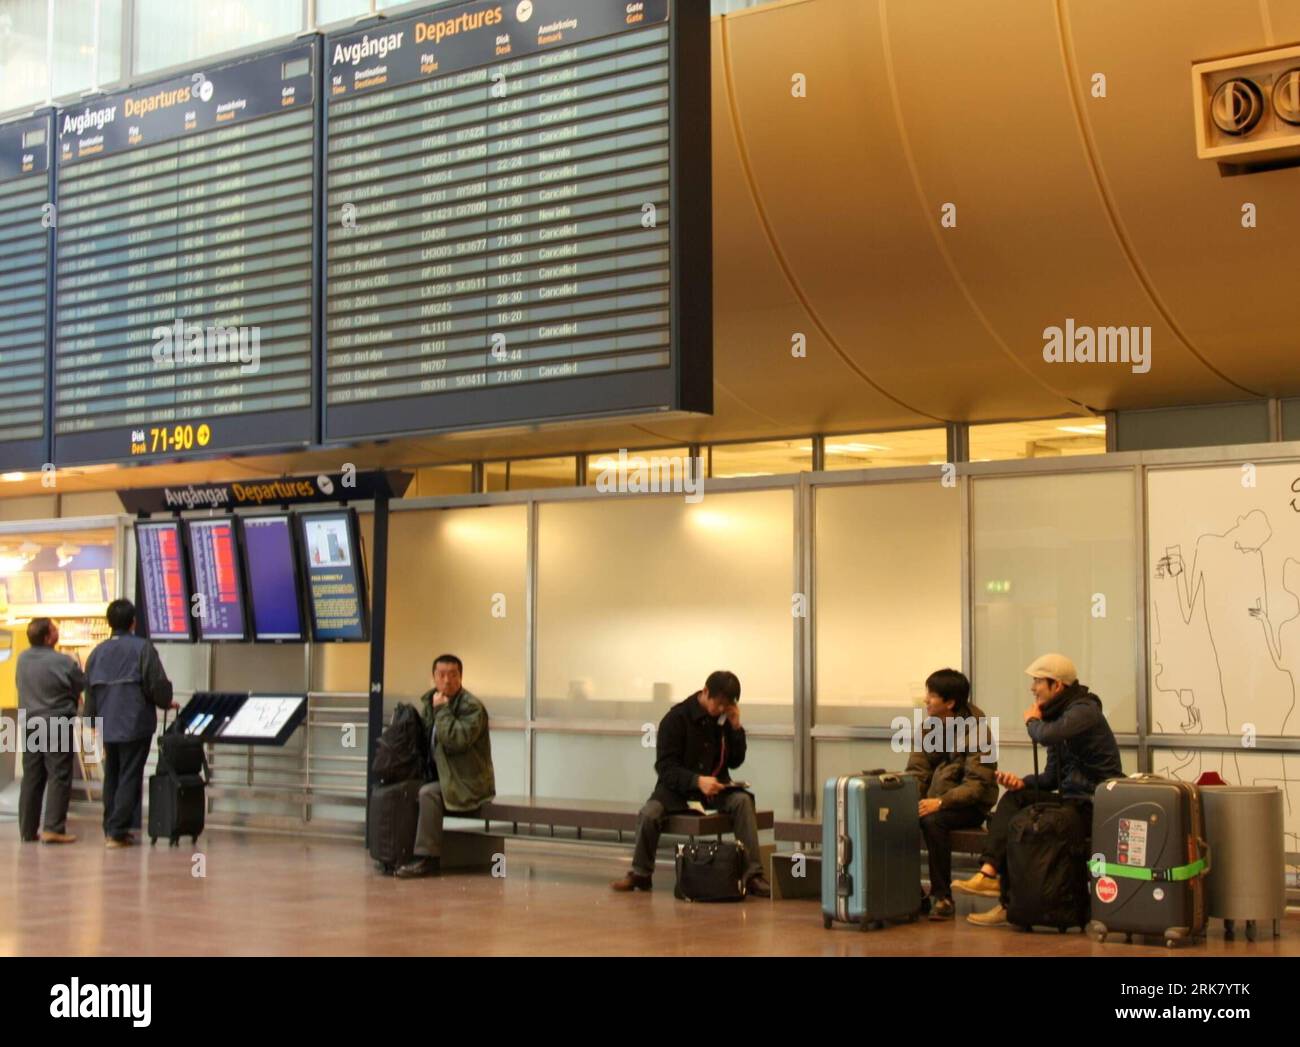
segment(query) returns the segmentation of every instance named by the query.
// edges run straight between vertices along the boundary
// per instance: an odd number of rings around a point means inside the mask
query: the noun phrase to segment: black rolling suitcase
[[[1023,809],[1012,818],[1008,830],[1004,900],[1008,923],[1028,932],[1035,926],[1055,927],[1062,933],[1074,926],[1083,928],[1088,924],[1089,904],[1087,827],[1077,809],[1058,800],[1042,800]],[[1038,753],[1034,745],[1035,777],[1038,773]]]
[[[185,736],[175,729],[175,722],[172,730],[165,729],[159,740],[159,753],[155,772],[149,779],[148,835],[152,846],[161,837],[168,839],[170,846],[177,846],[181,837],[190,836],[193,844],[205,826],[208,768],[202,742]]]
[[[1094,854],[1090,864],[1093,877],[1090,935],[1100,942],[1110,932],[1124,932],[1130,942],[1133,935],[1162,936],[1167,946],[1203,939],[1206,927],[1205,876],[1210,866],[1209,846],[1206,840],[1199,790],[1194,784],[1148,775],[1106,781],[1095,793],[1092,834]]]
[[[412,860],[418,821],[418,794],[424,782],[420,778],[387,785],[374,785],[369,802],[369,852],[372,858],[385,873],[392,874],[397,867]]]

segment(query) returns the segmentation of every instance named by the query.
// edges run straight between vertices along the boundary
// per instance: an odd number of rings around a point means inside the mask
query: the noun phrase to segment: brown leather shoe
[[[749,895],[761,898],[771,898],[771,888],[770,884],[762,874],[756,874],[747,881],[746,892]]]
[[[630,871],[622,879],[611,882],[610,887],[616,892],[629,892],[637,890],[651,891],[652,887],[652,878]]]
[[[41,842],[48,844],[69,844],[73,843],[78,839],[75,835],[64,833],[48,831],[42,831],[40,835]]]

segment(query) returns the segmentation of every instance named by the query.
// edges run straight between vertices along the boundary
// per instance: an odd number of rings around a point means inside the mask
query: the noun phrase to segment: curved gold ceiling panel
[[[1296,280],[1300,270],[1300,168],[1224,178],[1212,162],[1196,159],[1189,69],[1192,62],[1300,42],[1300,5],[1291,0],[1143,0],[1142,4],[1114,0],[1060,0],[1079,70],[1105,70],[1112,85],[1108,99],[1085,110],[1117,217],[1151,287],[1197,352],[1236,382],[1264,395],[1293,395],[1300,391],[1300,332],[1297,328]],[[1256,204],[1257,228],[1242,228],[1242,206]]]
[[[1281,43],[1300,28],[1300,5],[1286,0],[1040,0],[985,0],[793,0],[714,20],[714,84],[716,376],[756,412],[787,424],[786,399],[810,428],[825,428],[847,390],[934,417],[971,421],[1062,414],[1081,404],[1102,410],[1243,399],[1300,392],[1300,374],[1281,362],[1297,348],[1282,289],[1286,274],[1300,271],[1300,170],[1226,179],[1195,155],[1191,111],[1191,61]],[[1049,363],[1043,360],[1044,330],[1069,319],[1078,326],[1150,328],[1151,368],[1142,374],[1126,363]],[[787,366],[790,324],[808,323],[809,358]],[[1259,203],[1260,229],[1240,229],[1242,193]],[[1092,98],[1088,88],[1094,71],[1107,73],[1107,98]],[[940,227],[941,207],[957,204],[956,228]],[[887,414],[860,421],[881,427],[910,423]],[[793,97],[791,76],[807,77],[807,97]],[[754,346],[771,344],[772,358],[756,356]]]
[[[725,73],[721,41],[722,21],[713,21],[714,296],[715,376],[717,384],[767,422],[763,431],[796,433],[824,429],[843,429],[861,425],[911,426],[934,421],[919,410],[882,393],[830,344],[817,322],[808,312],[780,257],[773,252],[739,147]],[[804,356],[793,355],[795,335],[805,335]],[[717,425],[727,426],[722,400],[719,396]]]
[[[810,308],[840,351],[891,394],[932,414],[951,419],[998,418],[1023,414],[1028,403],[1040,416],[1068,411],[1076,407],[1017,363],[975,313],[941,250],[938,228],[940,199],[932,203],[919,196],[891,100],[878,6],[864,0],[815,0],[758,8],[741,17],[724,18],[724,65],[712,75],[729,79],[753,188],[769,220],[769,249],[785,258]],[[806,76],[807,97],[794,97],[792,77]],[[715,198],[740,191],[723,180],[715,189]]]
[[[986,0],[977,5],[941,0],[892,0],[879,6],[887,12],[886,36],[893,62],[899,107],[928,201],[958,200],[959,224],[941,238],[971,294],[1010,350],[1040,377],[1094,407],[1113,408],[1243,397],[1251,394],[1218,375],[1185,344],[1148,293],[1111,221],[1080,127],[1076,106],[1110,102],[1079,95],[1064,59],[1054,2]],[[1050,363],[1043,360],[1044,330],[1068,320],[1090,327],[1151,327],[1151,368],[1143,374],[1122,363]],[[1158,195],[1162,190],[1159,169],[1148,170],[1144,191]],[[1177,83],[1190,99],[1190,72],[1184,70]],[[1185,145],[1192,146],[1190,117],[1183,128]]]

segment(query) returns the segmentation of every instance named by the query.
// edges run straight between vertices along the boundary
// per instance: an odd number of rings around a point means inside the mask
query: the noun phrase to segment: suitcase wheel
[[[192,845],[196,845],[197,841],[197,835],[192,835],[191,837]]]
[[[152,846],[156,845],[157,837],[155,836],[151,836],[150,841],[150,845]]]
[[[1235,940],[1235,932],[1234,921],[1230,919],[1224,919],[1224,932],[1225,940]]]
[[[1256,921],[1252,920],[1248,920],[1246,923],[1246,936],[1247,940],[1252,942],[1256,940],[1257,934],[1257,930]]]
[[[169,841],[169,845],[172,847],[179,847],[179,836],[172,836]]]
[[[1085,929],[1087,934],[1094,940],[1098,942],[1104,942],[1108,933],[1106,927],[1102,922],[1093,920],[1089,923]]]
[[[832,917],[823,914],[823,925],[824,929],[829,929],[832,927],[833,921]]]

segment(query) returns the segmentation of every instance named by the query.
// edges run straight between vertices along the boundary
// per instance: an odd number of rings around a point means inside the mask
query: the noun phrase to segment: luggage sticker
[[[1122,864],[1143,867],[1147,864],[1147,848],[1148,826],[1144,819],[1118,819],[1119,831],[1117,853],[1117,863]]]
[[[1116,881],[1112,877],[1105,876],[1097,879],[1096,890],[1096,896],[1099,902],[1108,903],[1114,902],[1118,895],[1118,886]]]
[[[1156,901],[1162,901],[1166,895],[1162,887],[1156,887],[1153,891],[1153,899]]]

